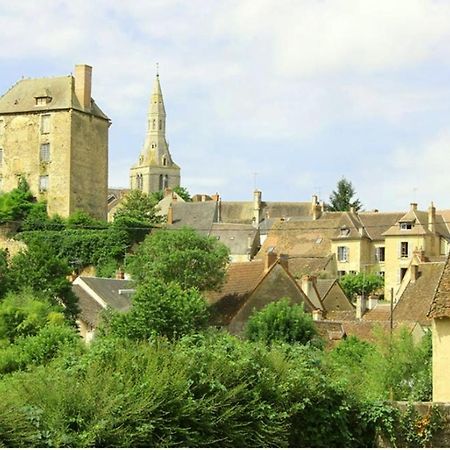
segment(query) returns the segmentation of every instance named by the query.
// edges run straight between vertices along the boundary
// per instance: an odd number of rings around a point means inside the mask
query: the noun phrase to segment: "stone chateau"
[[[100,219],[106,219],[107,213],[108,161],[108,130],[111,122],[91,97],[92,85],[92,68],[87,65],[76,65],[74,75],[48,78],[28,79],[21,79],[0,98],[0,190],[9,191],[15,188],[20,177],[25,177],[29,184],[32,192],[36,197],[47,201],[49,215],[58,214],[65,217],[78,210],[82,210]]]

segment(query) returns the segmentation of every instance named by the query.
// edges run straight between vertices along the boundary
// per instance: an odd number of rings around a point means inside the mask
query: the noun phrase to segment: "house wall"
[[[342,239],[333,241],[331,245],[331,250],[336,258],[336,265],[337,271],[345,271],[346,273],[355,272],[357,273],[363,270],[363,267],[370,262],[370,244],[367,239],[349,240]],[[348,260],[344,262],[339,260],[338,255],[338,247],[342,247],[348,247]]]
[[[450,402],[450,384],[449,380],[450,368],[450,318],[441,318],[439,319],[433,319],[432,326],[432,335],[433,357],[432,361],[433,383],[433,402]]]
[[[107,216],[108,170],[108,134],[109,122],[94,116],[73,110],[72,114],[71,151],[71,190],[70,213],[78,210],[82,210],[99,219],[106,220]]]

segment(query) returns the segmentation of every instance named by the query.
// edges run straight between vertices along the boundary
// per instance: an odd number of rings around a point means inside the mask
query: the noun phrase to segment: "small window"
[[[337,274],[339,278],[340,278],[346,275],[346,271],[345,271],[339,270],[341,271],[337,271]]]
[[[40,147],[40,161],[43,162],[49,162],[50,160],[50,144],[48,143],[42,143]]]
[[[138,174],[136,178],[137,188],[137,189],[142,191],[143,189],[143,176],[142,174]]]
[[[36,97],[36,106],[44,106],[51,102],[51,98],[49,97]]]
[[[154,119],[153,118],[152,125],[153,130],[157,129],[156,128],[156,120]]]
[[[165,155],[162,160],[163,166],[167,166],[167,158]]]
[[[39,177],[39,192],[46,192],[48,189],[48,183],[49,179],[48,175],[44,175]]]
[[[3,165],[3,149],[0,148],[0,167],[4,166]]]
[[[50,133],[50,121],[51,117],[50,114],[46,114],[41,116],[41,134],[46,134]]]
[[[323,240],[322,237],[318,237],[315,242],[317,244],[321,244],[322,240]]]
[[[337,249],[337,254],[338,262],[346,262],[348,261],[348,257],[349,251],[348,247],[340,246]]]
[[[384,280],[385,276],[385,272],[384,271],[380,271],[379,274],[379,276],[383,278]]]
[[[380,262],[385,262],[385,247],[377,247],[375,250],[375,256],[377,261]]]
[[[162,130],[162,121],[160,118],[159,123],[159,130]]]
[[[400,225],[400,229],[403,230],[409,230],[413,228],[413,226],[412,222],[401,222]]]
[[[350,233],[350,229],[347,227],[342,227],[341,226],[340,231],[339,237],[347,237]]]
[[[400,282],[401,282],[406,274],[406,273],[408,269],[406,268],[400,268]]]
[[[407,258],[409,255],[409,247],[408,242],[401,242],[400,249],[400,257],[403,258]]]

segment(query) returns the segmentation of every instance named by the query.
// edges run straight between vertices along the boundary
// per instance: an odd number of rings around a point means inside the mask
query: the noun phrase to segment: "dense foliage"
[[[345,292],[348,298],[354,301],[357,295],[363,295],[367,296],[372,294],[383,288],[384,284],[384,278],[379,275],[375,274],[358,273],[356,274],[347,274],[340,278],[339,282],[341,286]]]
[[[25,218],[30,211],[37,204],[29,188],[29,186],[25,178],[21,177],[18,183],[18,187],[9,192],[1,193],[0,196],[0,224],[18,222]]]
[[[352,199],[355,195],[355,190],[353,187],[352,183],[343,177],[343,178],[338,181],[336,191],[333,191],[330,196],[329,201],[328,210],[333,211],[349,211],[352,207],[355,211],[359,211],[363,207],[359,199]]]
[[[208,316],[206,302],[197,290],[193,288],[183,289],[174,282],[166,284],[159,280],[153,279],[140,284],[132,300],[132,309],[126,313],[114,313],[109,320],[108,328],[113,335],[130,338],[136,340],[148,339],[157,336],[164,336],[172,340],[206,327]]]
[[[134,280],[139,283],[156,278],[166,283],[173,281],[178,282],[183,289],[194,287],[201,291],[217,289],[222,285],[225,275],[225,270],[229,255],[228,248],[214,238],[203,236],[190,229],[184,228],[180,230],[158,230],[147,236],[137,249],[134,255],[129,256],[126,261],[127,270],[131,273]]]
[[[291,305],[289,299],[285,298],[269,304],[260,311],[252,314],[249,319],[245,330],[245,334],[248,339],[252,341],[261,341],[267,344],[271,344],[274,342],[284,342],[294,344],[294,343],[320,345],[321,342],[317,334],[311,315],[306,314],[302,305]]]

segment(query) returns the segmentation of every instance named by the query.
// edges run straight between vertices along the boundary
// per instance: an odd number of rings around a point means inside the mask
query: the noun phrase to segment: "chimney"
[[[303,275],[301,278],[301,288],[302,290],[308,298],[310,298],[312,291],[313,293],[315,282],[316,282],[316,278],[315,276],[307,275]]]
[[[175,202],[177,202],[178,198],[175,192],[173,192],[172,195],[172,203]]]
[[[164,198],[173,192],[171,188],[166,187],[164,190],[163,198],[164,196]]]
[[[280,254],[279,259],[280,265],[287,271],[289,270],[288,255],[286,254]]]
[[[425,253],[423,249],[417,249],[417,248],[413,251],[413,255],[417,257],[420,262],[426,262]]]
[[[85,109],[90,110],[91,104],[91,97],[92,75],[92,67],[84,64],[80,64],[75,66],[75,94],[82,108]]]
[[[122,268],[120,268],[116,271],[115,276],[115,278],[121,280],[125,279],[125,274]]]
[[[254,203],[253,208],[254,212],[253,213],[255,221],[255,226],[258,227],[261,220],[261,206],[262,192],[258,190],[254,190]]]
[[[436,227],[436,209],[434,206],[433,202],[431,202],[431,204],[428,210],[428,227],[430,232],[435,233]]]
[[[415,202],[411,203],[410,202],[410,207],[412,211],[417,211],[417,203],[413,203]]]
[[[250,256],[252,252],[253,242],[252,234],[249,234],[247,238],[247,245],[248,253]]]
[[[364,296],[360,295],[357,296],[356,307],[356,319],[361,319],[364,314],[366,310],[366,300]]]
[[[415,283],[417,281],[418,277],[418,269],[419,269],[418,265],[414,264],[410,266],[411,275],[410,276],[410,281],[411,283]]]
[[[168,209],[167,218],[167,224],[173,224],[173,208],[171,204]]]
[[[274,250],[272,246],[267,252],[265,256],[265,271],[267,272],[277,260],[278,258],[277,254]]]
[[[378,302],[378,296],[376,295],[369,295],[368,299],[367,308],[368,310],[372,310],[373,309],[377,306]]]
[[[217,201],[216,202],[220,200],[220,195],[216,192],[217,193],[211,196],[213,197],[211,197],[213,201]]]
[[[221,200],[219,196],[217,196],[217,201],[216,199],[217,207],[217,221],[218,223],[222,222],[222,209]]]
[[[350,212],[352,214],[356,213],[355,212],[355,210],[354,206],[351,206],[350,209],[349,213]]]
[[[323,314],[321,310],[319,309],[315,309],[317,310],[313,310],[312,315],[313,320],[315,321],[319,321],[323,319]]]

